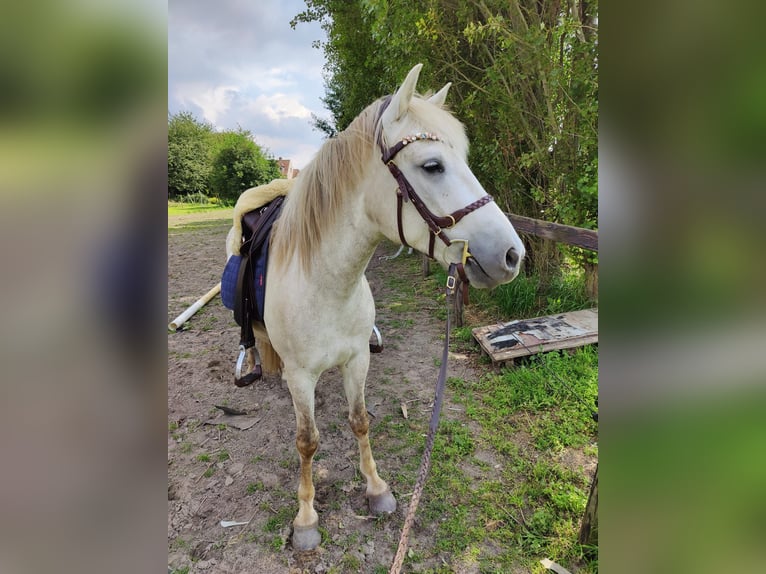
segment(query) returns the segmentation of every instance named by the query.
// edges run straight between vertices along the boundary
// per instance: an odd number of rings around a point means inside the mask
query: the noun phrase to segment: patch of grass
[[[230,459],[230,455],[229,455],[228,451],[224,450],[220,451],[217,456],[218,460],[222,462]]]
[[[208,478],[212,476],[216,472],[216,468],[214,466],[210,466],[212,467],[207,468],[203,474],[204,477]]]
[[[465,559],[480,565],[480,571],[539,571],[539,556],[554,556],[562,565],[576,565],[582,573],[598,571],[597,554],[577,544],[579,525],[588,496],[589,480],[584,474],[556,462],[556,454],[566,448],[590,448],[594,455],[597,426],[591,417],[591,406],[597,392],[598,355],[595,348],[587,347],[572,353],[551,353],[533,358],[520,367],[488,373],[477,381],[449,378],[448,384],[453,400],[461,404],[470,423],[443,418],[435,442],[431,471],[420,511],[424,523],[438,524],[436,540],[431,558],[444,551],[457,557],[472,549]],[[484,457],[491,455],[492,464],[477,458],[480,451]]]
[[[273,550],[278,552],[281,551],[285,544],[285,542],[281,536],[276,536],[272,538],[271,543],[271,547]]]
[[[473,340],[472,328],[468,326],[461,327],[457,327],[452,330],[451,336],[453,341],[465,342],[472,342]]]
[[[220,210],[222,211],[228,209],[228,207],[220,203],[212,203],[208,201],[194,202],[190,202],[168,201],[168,215],[183,215],[197,213],[203,213],[212,212]]]
[[[278,533],[291,522],[294,516],[295,509],[290,505],[286,505],[276,510],[276,513],[267,520],[263,528],[264,532],[271,533]]]
[[[199,462],[210,462],[211,458],[209,454],[205,453],[204,453],[197,455],[196,460]]]
[[[494,572],[542,572],[538,559],[547,556],[582,574],[599,572],[597,549],[581,547],[576,541],[590,483],[578,460],[598,455],[598,428],[592,417],[597,395],[598,349],[592,346],[572,352],[553,352],[518,361],[516,368],[489,371],[477,380],[448,379],[448,401],[461,405],[460,415],[445,409],[435,443],[430,474],[418,514],[420,522],[436,528],[433,545],[409,554],[406,562],[414,570],[429,562],[435,563],[423,572],[450,572],[453,568]],[[471,305],[481,309],[479,315],[501,321],[572,311],[593,306],[586,295],[583,272],[565,267],[561,275],[543,286],[537,277],[520,276],[513,282],[490,291],[471,289]],[[380,460],[388,456],[404,458],[400,468],[386,476],[397,495],[412,491],[417,476],[427,423],[421,409],[412,407],[409,420],[387,414],[372,424]],[[394,292],[389,309],[398,315],[384,327],[397,327],[412,316],[397,314],[417,301],[418,309],[428,309],[436,319],[446,320],[444,288],[446,272],[434,264],[430,278],[420,281],[419,259],[402,257],[388,263],[392,269],[385,281],[385,288]],[[472,354],[472,324],[452,329],[453,350]],[[442,567],[440,556],[452,555],[451,565]],[[478,364],[488,364],[490,359],[481,355]],[[388,571],[384,565],[374,571]]]
[[[349,553],[345,553],[341,560],[341,565],[345,571],[352,572],[357,572],[361,571],[361,561],[358,557],[353,555]]]
[[[189,566],[185,566],[180,568],[174,569],[170,571],[170,574],[188,574],[189,572]]]
[[[528,276],[522,273],[510,283],[499,286],[491,290],[485,290],[470,288],[470,304],[481,308],[502,320],[508,320],[574,311],[592,307],[595,303],[590,301],[586,293],[584,274],[582,270],[564,266],[560,275],[553,278],[548,285],[543,285],[536,275]],[[446,281],[446,272],[439,267],[432,275],[432,280],[440,286]],[[446,319],[446,311],[436,312],[440,319]]]
[[[246,488],[246,492],[249,494],[252,494],[256,492],[262,491],[266,490],[265,489],[263,482],[259,481],[258,481],[254,483],[249,483]]]

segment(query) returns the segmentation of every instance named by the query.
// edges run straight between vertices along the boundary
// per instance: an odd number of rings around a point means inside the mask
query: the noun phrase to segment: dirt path
[[[394,515],[376,520],[369,519],[358,462],[357,444],[347,422],[347,407],[338,370],[324,373],[317,388],[317,421],[321,441],[315,464],[316,505],[323,537],[321,548],[306,555],[295,555],[288,540],[296,508],[298,458],[294,443],[294,414],[286,385],[274,376],[240,390],[232,382],[240,329],[217,297],[192,319],[183,331],[168,335],[168,538],[170,571],[237,573],[348,572],[386,572],[393,557],[424,440],[405,440],[391,432],[386,423],[403,421],[400,404],[407,401],[409,430],[414,437],[424,435],[440,356],[444,324],[434,317],[439,308],[433,287],[426,287],[420,276],[420,258],[402,256],[393,261],[381,261],[378,256],[394,252],[393,245],[380,247],[367,272],[377,303],[377,324],[383,333],[385,351],[372,356],[367,385],[367,406],[372,413],[371,440],[381,475],[388,481],[400,506]],[[218,282],[225,261],[224,244],[229,222],[203,219],[194,224],[169,230],[168,322]],[[216,404],[245,410],[253,425],[244,431],[225,425]],[[477,377],[471,361],[459,356],[450,362],[450,374],[470,379]],[[435,525],[417,524],[411,538],[413,547],[431,544]],[[249,521],[248,525],[222,529],[221,520]],[[460,416],[445,403],[444,418]]]

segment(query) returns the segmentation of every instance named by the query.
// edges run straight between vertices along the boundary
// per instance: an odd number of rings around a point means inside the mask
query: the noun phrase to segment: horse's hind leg
[[[293,523],[294,527],[292,541],[294,549],[300,551],[311,550],[319,545],[321,538],[318,528],[318,516],[313,506],[315,491],[312,478],[312,462],[319,443],[319,434],[315,423],[314,412],[314,396],[315,382],[309,377],[294,377],[285,377],[292,396],[297,426],[296,443],[300,458],[300,480],[298,489],[299,511]]]
[[[344,389],[349,405],[349,419],[350,425],[358,441],[360,456],[360,467],[362,474],[366,477],[367,487],[366,493],[371,513],[375,514],[390,513],[396,511],[396,502],[386,482],[379,477],[374,459],[372,455],[369,439],[369,421],[365,404],[364,389],[369,362],[369,353],[357,355],[342,368],[344,380]]]

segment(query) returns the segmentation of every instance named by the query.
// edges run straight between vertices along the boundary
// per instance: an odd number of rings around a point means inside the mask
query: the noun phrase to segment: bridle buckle
[[[461,259],[461,263],[464,267],[468,259],[473,257],[471,253],[469,252],[468,247],[468,240],[464,239],[450,239],[451,243],[459,242],[463,244]]]

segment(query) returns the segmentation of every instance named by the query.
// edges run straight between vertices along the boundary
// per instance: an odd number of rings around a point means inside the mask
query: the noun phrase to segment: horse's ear
[[[419,63],[411,69],[401,86],[393,96],[391,101],[382,118],[383,124],[389,124],[398,120],[406,114],[410,102],[415,93],[415,89],[420,72],[423,65]]]
[[[431,96],[428,101],[440,107],[444,105],[448,91],[451,86],[451,82],[448,82],[443,88],[436,93]]]

